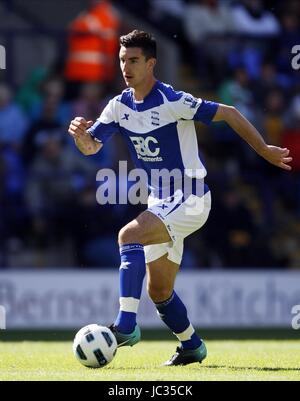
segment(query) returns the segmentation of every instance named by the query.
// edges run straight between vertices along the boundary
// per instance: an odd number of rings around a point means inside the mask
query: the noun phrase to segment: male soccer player
[[[186,307],[174,290],[174,282],[182,259],[184,238],[202,227],[208,218],[211,203],[210,192],[204,181],[206,171],[199,157],[194,121],[198,121],[207,124],[213,121],[225,121],[261,156],[274,165],[289,171],[291,159],[288,149],[267,145],[254,127],[233,107],[195,98],[190,94],[175,91],[172,87],[157,80],[154,75],[154,69],[156,62],[156,43],[151,34],[141,31],[136,30],[120,38],[120,66],[127,88],[121,94],[110,101],[96,122],[87,121],[82,117],[77,117],[70,122],[69,133],[74,139],[76,145],[84,155],[92,155],[99,151],[113,134],[118,133],[125,138],[137,167],[144,169],[148,174],[150,192],[148,209],[120,230],[118,238],[121,258],[120,277],[120,310],[117,318],[112,327],[119,345],[135,345],[140,339],[140,330],[136,323],[136,318],[143,282],[147,266],[148,294],[155,304],[160,317],[182,343],[173,356],[165,365],[184,365],[195,362],[202,362],[207,354],[206,346],[196,333],[188,318]],[[169,194],[164,196],[165,184],[160,180],[150,180],[153,169],[179,170],[182,174],[181,178],[177,178],[168,184]],[[190,181],[190,192],[183,191],[180,185],[187,176]]]

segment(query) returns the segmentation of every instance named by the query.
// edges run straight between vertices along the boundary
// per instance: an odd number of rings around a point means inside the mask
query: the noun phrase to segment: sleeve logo
[[[186,96],[183,103],[188,106],[192,109],[194,109],[198,106],[196,105],[200,105],[200,104],[197,99],[191,96]]]

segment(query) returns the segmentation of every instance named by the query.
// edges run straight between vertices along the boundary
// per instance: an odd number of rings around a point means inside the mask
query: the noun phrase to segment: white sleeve
[[[119,126],[115,109],[115,99],[111,99],[97,120],[93,125],[88,131],[91,135],[93,137],[97,140],[104,144],[111,136],[119,131]]]
[[[201,99],[202,98],[196,98],[189,93],[181,92],[181,97],[172,104],[172,108],[174,113],[177,120],[191,120],[200,121],[205,124],[209,124],[212,120],[218,108],[218,103],[213,102]]]

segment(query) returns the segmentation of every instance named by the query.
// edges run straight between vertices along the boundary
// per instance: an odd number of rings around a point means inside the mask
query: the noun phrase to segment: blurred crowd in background
[[[190,91],[197,96],[236,106],[257,128],[268,143],[289,148],[294,159],[292,172],[284,172],[270,165],[262,159],[225,124],[197,125],[199,150],[208,170],[207,182],[211,189],[213,205],[210,217],[205,227],[187,239],[183,268],[300,268],[300,71],[292,68],[292,47],[300,43],[300,8],[298,0],[276,1],[247,0],[241,1],[201,0],[86,1],[86,8],[65,30],[65,52],[57,55],[57,61],[52,68],[41,65],[34,66],[26,81],[17,87],[8,84],[5,79],[0,80],[0,267],[106,267],[119,265],[117,238],[118,230],[143,210],[146,206],[118,205],[99,206],[96,202],[96,172],[101,168],[118,168],[118,161],[129,159],[124,141],[117,136],[113,137],[99,154],[87,158],[79,153],[67,131],[70,120],[77,115],[95,121],[110,98],[125,88],[118,70],[118,36],[126,31],[119,6],[138,17],[142,28],[144,22],[179,48],[181,76],[176,89]],[[95,63],[96,54],[101,52],[101,58]],[[193,77],[193,89],[188,86]]]

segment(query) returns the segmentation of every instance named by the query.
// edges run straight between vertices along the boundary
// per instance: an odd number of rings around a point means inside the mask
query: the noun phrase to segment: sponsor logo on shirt
[[[159,162],[163,161],[163,158],[159,156],[160,152],[160,146],[159,148],[157,139],[151,136],[145,137],[147,138],[141,137],[133,137],[131,136],[130,138],[135,148],[137,155],[138,159],[140,159],[146,162]]]

